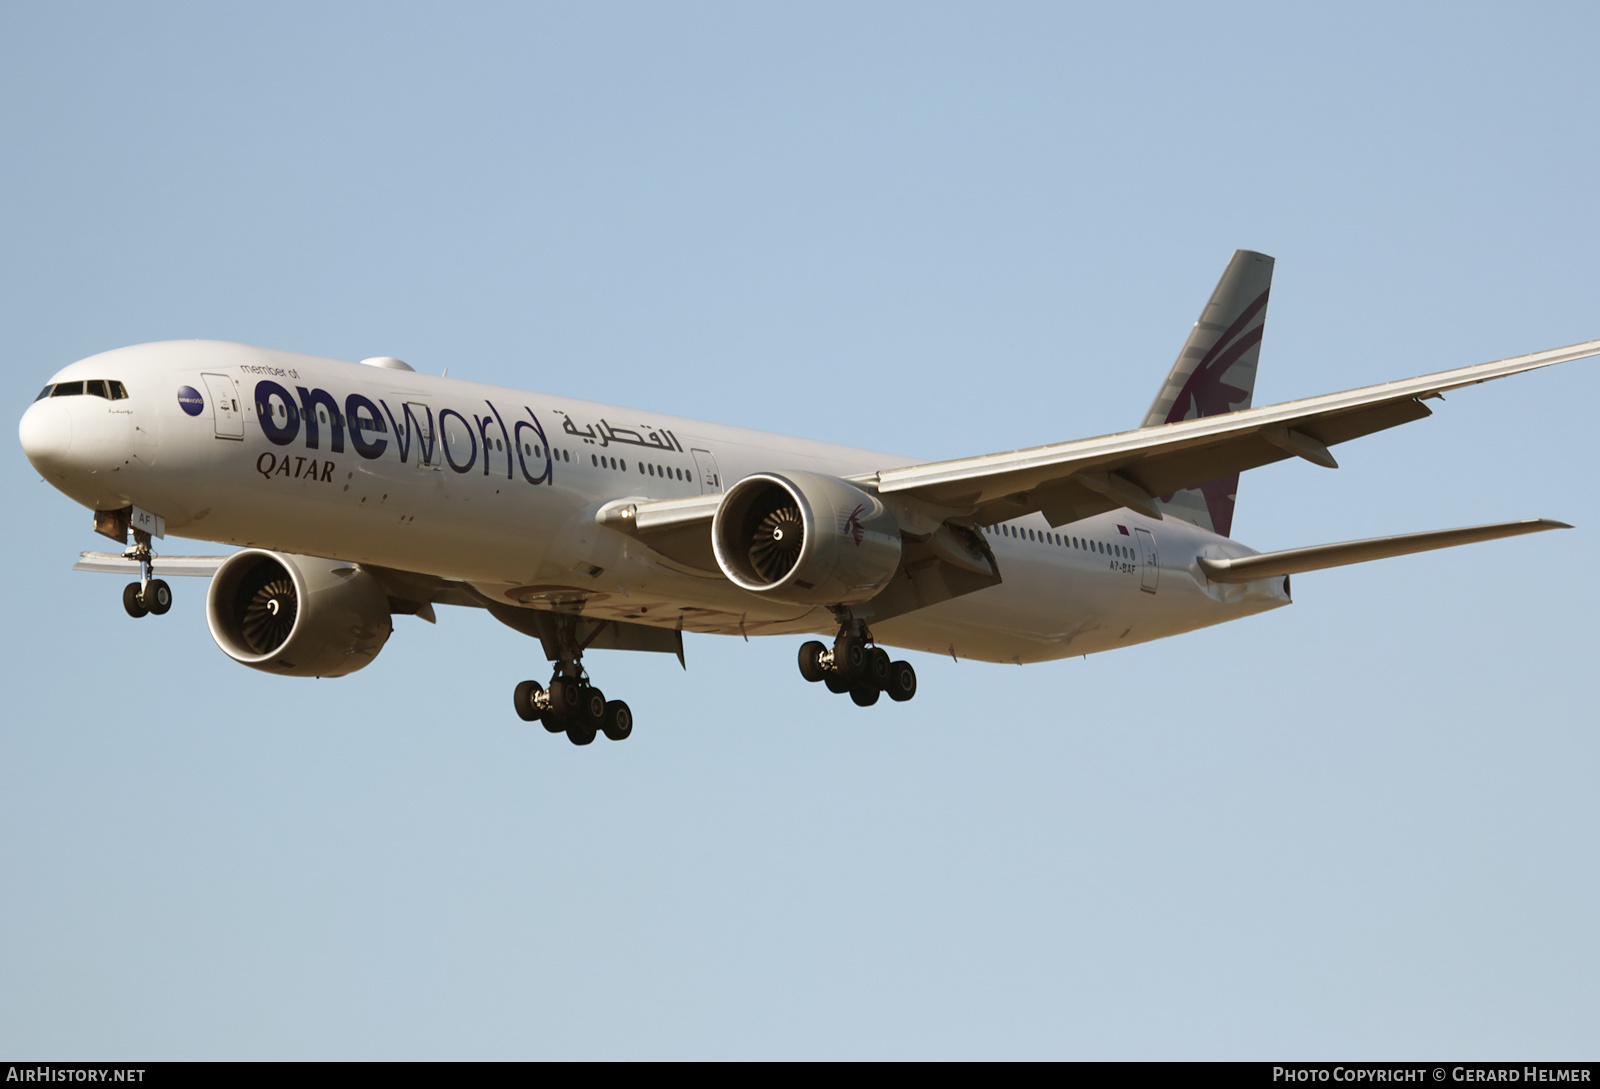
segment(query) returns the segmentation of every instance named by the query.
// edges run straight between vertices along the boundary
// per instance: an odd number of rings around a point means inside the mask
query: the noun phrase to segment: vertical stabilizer
[[[1189,419],[1219,415],[1251,407],[1274,262],[1272,256],[1241,249],[1235,253],[1192,330],[1141,426],[1150,427]],[[1239,474],[1233,474],[1158,499],[1163,513],[1227,536],[1231,531]]]

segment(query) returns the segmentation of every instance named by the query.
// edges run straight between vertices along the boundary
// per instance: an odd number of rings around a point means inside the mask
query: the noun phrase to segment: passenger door
[[[235,383],[231,376],[223,374],[204,373],[202,377],[212,402],[216,437],[220,438],[240,440],[244,439],[244,420]]]

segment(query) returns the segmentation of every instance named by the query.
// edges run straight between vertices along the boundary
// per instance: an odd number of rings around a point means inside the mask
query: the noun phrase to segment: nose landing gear
[[[807,641],[799,650],[798,663],[801,674],[809,682],[823,682],[829,690],[837,694],[849,694],[853,702],[862,707],[874,705],[881,694],[886,693],[896,702],[905,702],[915,697],[917,686],[915,671],[908,662],[891,660],[886,651],[873,645],[871,635],[862,621],[846,619],[841,624],[841,629],[831,650],[819,640]]]
[[[155,557],[150,544],[150,534],[141,530],[134,530],[135,547],[123,555],[140,563],[141,575],[140,581],[126,584],[123,594],[123,606],[130,617],[139,618],[148,614],[163,615],[169,611],[172,603],[172,592],[165,581],[153,577],[153,562]]]

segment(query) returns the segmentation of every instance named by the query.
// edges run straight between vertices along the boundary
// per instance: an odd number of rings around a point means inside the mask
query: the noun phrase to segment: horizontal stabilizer
[[[1554,529],[1573,528],[1567,524],[1548,519],[1529,519],[1512,522],[1425,532],[1300,548],[1231,559],[1200,558],[1197,563],[1211,581],[1226,583],[1242,583],[1262,578],[1294,574]]]
[[[153,559],[152,570],[159,577],[195,576],[211,577],[229,556],[168,556],[158,555]],[[121,574],[136,577],[140,576],[140,564],[137,559],[118,553],[82,552],[80,562],[74,565],[73,570]]]

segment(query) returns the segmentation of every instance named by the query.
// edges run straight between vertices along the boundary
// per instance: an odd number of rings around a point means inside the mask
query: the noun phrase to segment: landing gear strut
[[[631,735],[633,724],[631,710],[622,700],[607,700],[602,691],[591,683],[581,663],[583,647],[577,640],[574,617],[560,616],[557,625],[558,660],[548,687],[530,679],[519,683],[514,691],[514,706],[519,717],[526,722],[540,721],[550,733],[565,733],[571,743],[581,746],[591,744],[600,732],[613,741],[624,740]]]
[[[837,694],[849,694],[853,702],[862,707],[874,705],[883,692],[896,702],[909,701],[916,693],[917,683],[914,668],[906,661],[892,661],[886,651],[873,644],[871,635],[864,622],[849,618],[846,613],[841,619],[840,631],[831,650],[821,641],[808,641],[800,647],[798,665],[802,675],[808,682],[823,682],[829,690]]]
[[[151,548],[150,533],[140,530],[133,530],[135,546],[123,555],[140,563],[141,576],[139,581],[126,585],[123,594],[124,609],[131,617],[140,618],[147,614],[162,615],[168,612],[172,603],[171,589],[165,581],[153,578],[153,568],[154,554]]]

